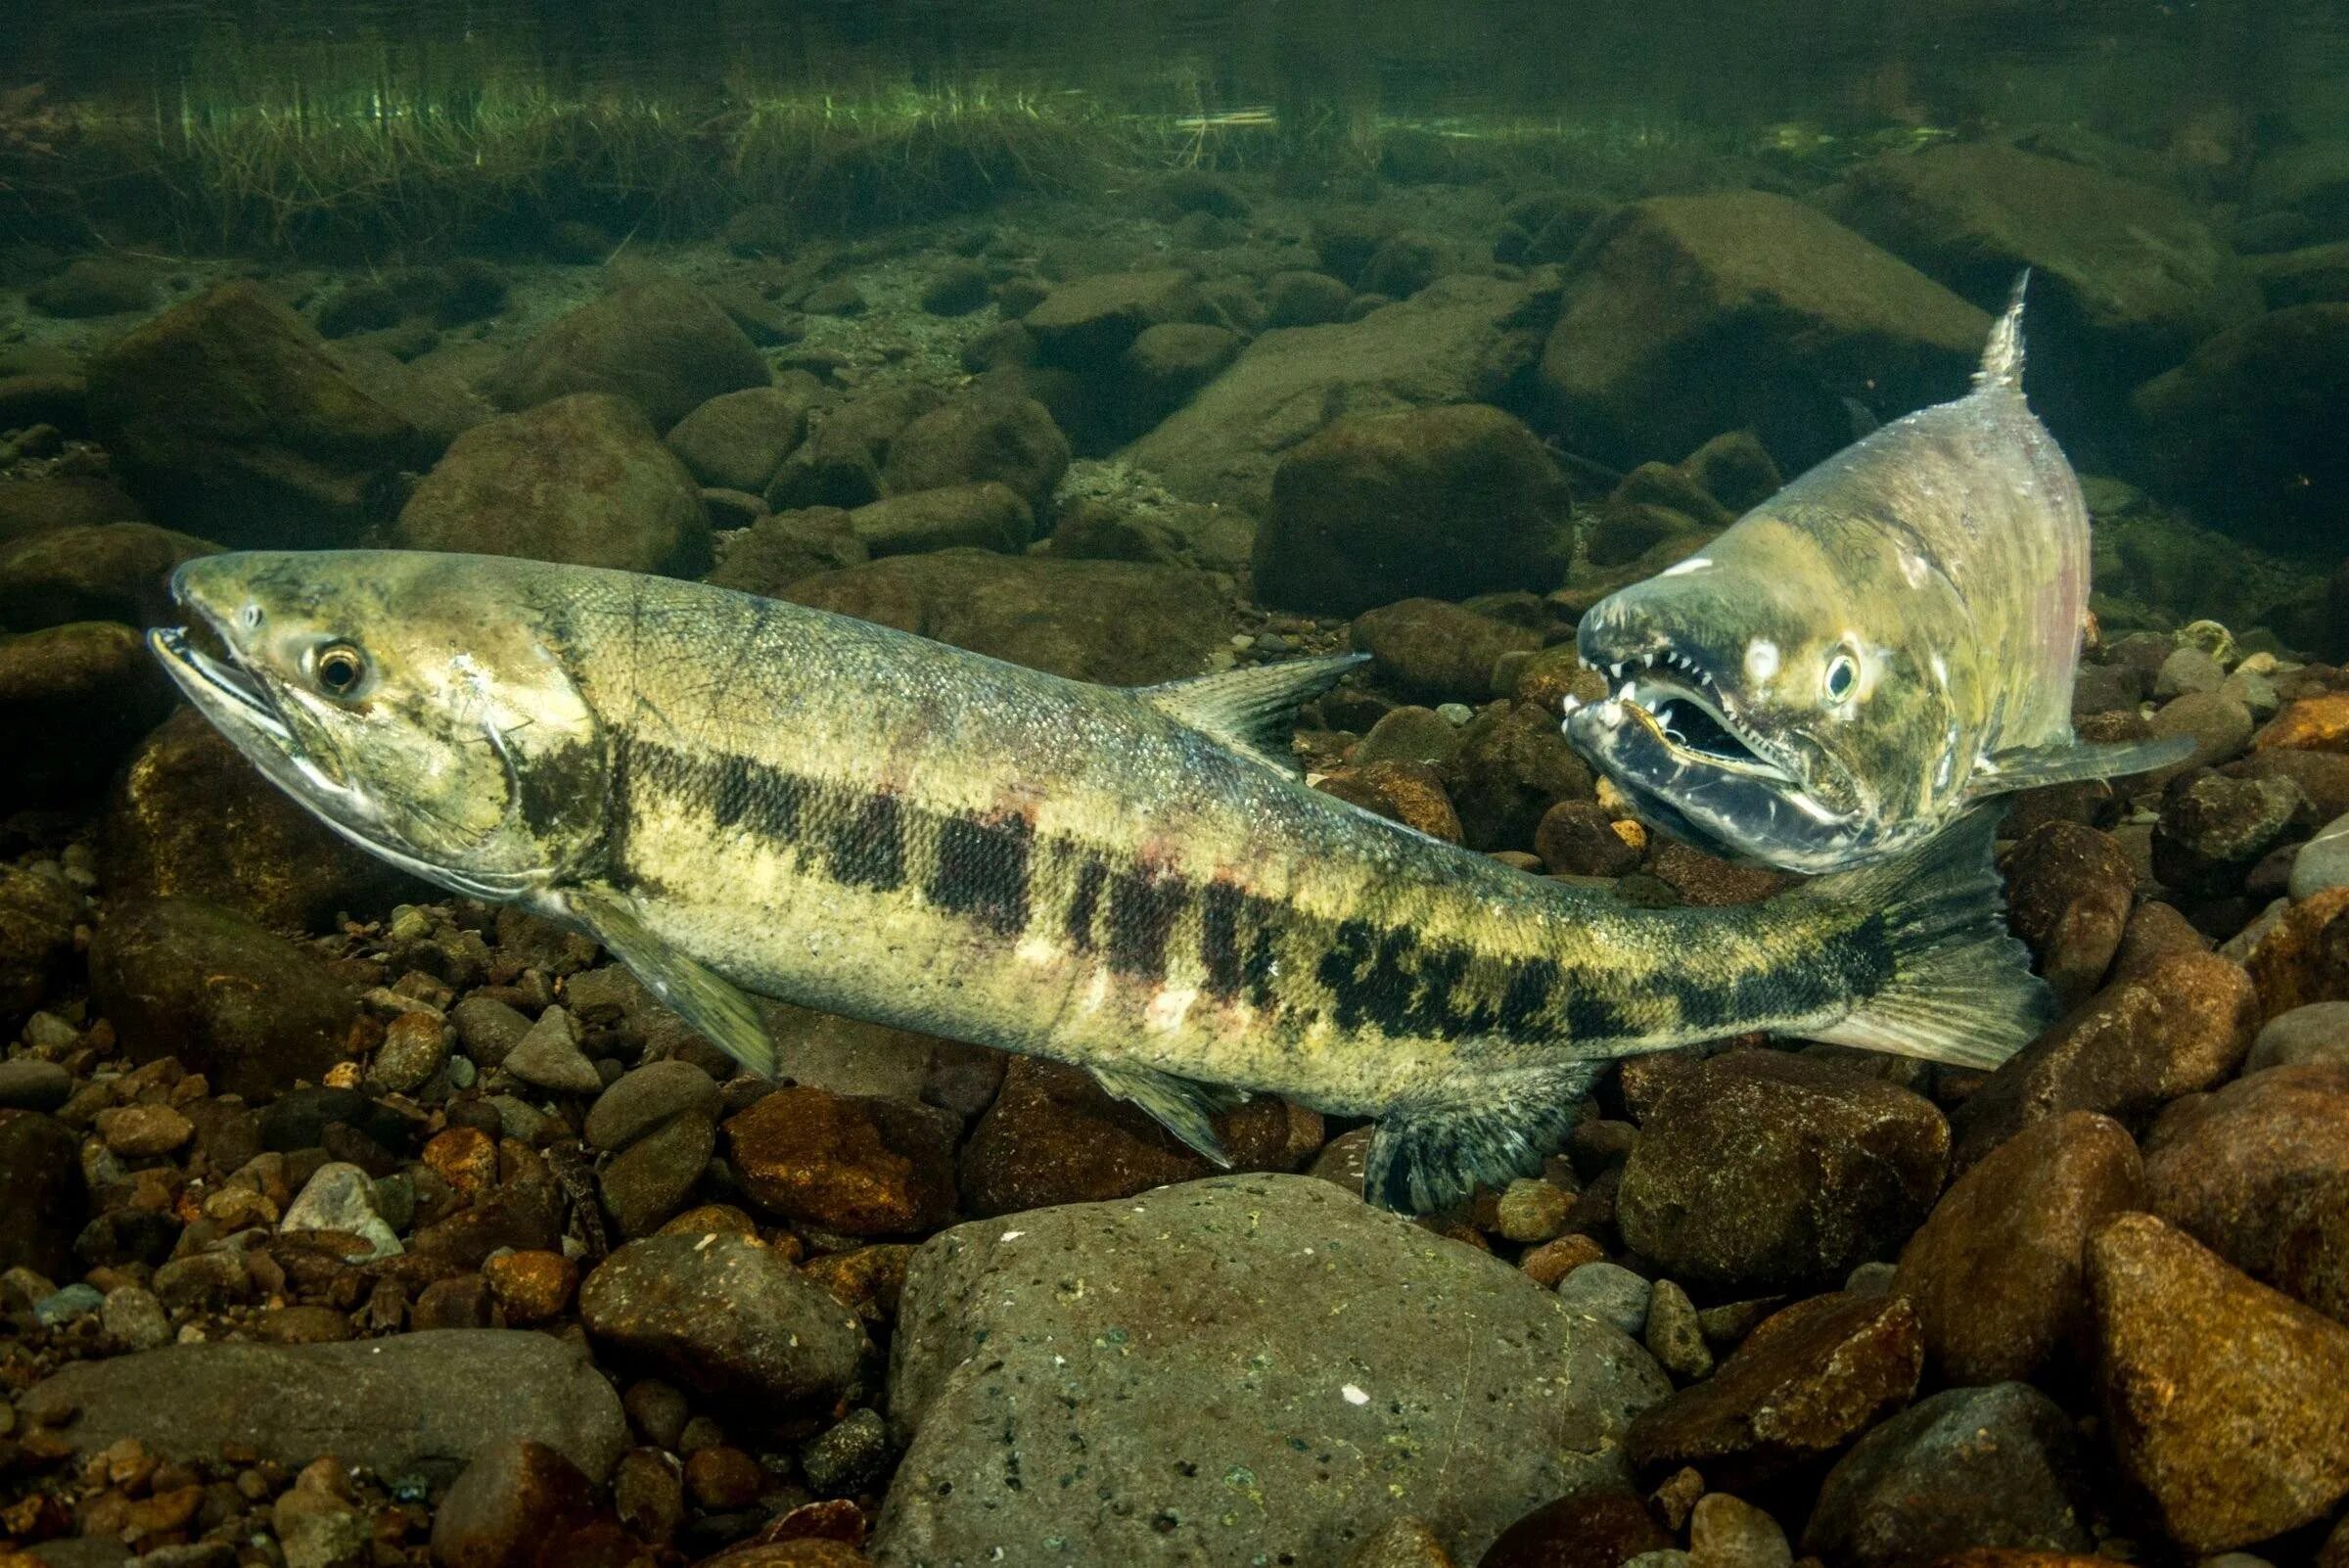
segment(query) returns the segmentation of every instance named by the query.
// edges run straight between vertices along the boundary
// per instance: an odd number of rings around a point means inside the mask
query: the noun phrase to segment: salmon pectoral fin
[[[671,947],[645,926],[631,898],[610,888],[587,887],[564,890],[561,910],[602,944],[661,1000],[702,1036],[753,1073],[772,1080],[779,1070],[774,1048],[751,1000],[740,989],[704,965]]]
[[[1147,1068],[1095,1066],[1089,1071],[1105,1091],[1147,1112],[1181,1142],[1221,1169],[1229,1169],[1232,1163],[1215,1127],[1213,1117],[1243,1102],[1248,1097],[1240,1090],[1185,1079]]]
[[[1580,1115],[1581,1106],[1605,1063],[1574,1063],[1510,1083],[1497,1091],[1497,1103],[1438,1102],[1401,1105],[1378,1122],[1365,1166],[1364,1197],[1374,1205],[1404,1214],[1423,1214],[1449,1208],[1468,1198],[1479,1185],[1500,1186],[1513,1177],[1538,1174],[1545,1157],[1559,1150]]]
[[[2195,738],[2183,735],[2132,742],[2104,744],[2072,741],[2050,746],[2010,749],[1991,755],[1986,765],[1978,765],[1969,788],[1975,797],[1993,796],[2046,785],[2129,776],[2174,765],[2193,754]]]
[[[1843,1017],[1798,1031],[1807,1038],[1989,1071],[2038,1037],[2054,1019],[2053,993],[2030,969],[2030,951],[2009,930],[2001,875],[1993,859],[1994,837],[2004,807],[1994,805],[1975,808],[1934,837],[1898,856],[1866,868],[1815,879],[1788,897],[1873,912],[1890,962],[1880,980]]]

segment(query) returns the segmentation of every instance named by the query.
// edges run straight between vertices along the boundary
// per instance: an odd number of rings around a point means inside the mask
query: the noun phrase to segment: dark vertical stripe
[[[1188,880],[1174,872],[1146,866],[1139,871],[1119,873],[1111,880],[1108,918],[1107,953],[1113,971],[1155,984],[1165,979],[1167,947],[1188,894]]]
[[[1066,937],[1078,954],[1088,954],[1095,949],[1094,929],[1102,894],[1108,878],[1108,869],[1103,862],[1088,855],[1080,865],[1065,921]]]
[[[943,909],[971,916],[1002,936],[1023,931],[1029,917],[1033,825],[1021,816],[990,819],[957,815],[940,822],[937,858],[927,890],[930,900]]]
[[[845,885],[888,892],[901,886],[904,879],[904,827],[901,804],[894,794],[877,792],[852,807],[833,837],[828,857],[834,879]]]
[[[1238,997],[1246,978],[1240,927],[1245,899],[1239,887],[1227,881],[1210,881],[1201,894],[1201,959],[1206,975],[1206,990],[1211,996],[1225,1002]]]

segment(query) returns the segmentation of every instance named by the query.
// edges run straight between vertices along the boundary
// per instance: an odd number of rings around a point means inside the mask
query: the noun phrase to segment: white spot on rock
[[[1342,1387],[1341,1394],[1346,1402],[1357,1407],[1365,1406],[1369,1403],[1369,1395],[1357,1385],[1350,1383]]]
[[[1708,569],[1713,565],[1709,558],[1694,556],[1685,559],[1664,570],[1659,576],[1668,577],[1687,575]]]

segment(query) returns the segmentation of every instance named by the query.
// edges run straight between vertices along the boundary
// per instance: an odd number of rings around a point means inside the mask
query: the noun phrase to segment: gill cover
[[[153,648],[187,696],[265,775],[341,834],[402,867],[465,895],[507,900],[529,897],[593,860],[601,841],[608,780],[602,731],[566,667],[547,608],[496,592],[466,571],[467,558],[391,552],[239,552],[190,561],[173,575],[173,595],[226,653],[216,657],[179,627],[151,633]]]

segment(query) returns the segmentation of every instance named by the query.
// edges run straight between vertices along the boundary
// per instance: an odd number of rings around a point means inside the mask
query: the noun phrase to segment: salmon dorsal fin
[[[1301,771],[1286,754],[1285,733],[1299,706],[1332,687],[1343,674],[1367,661],[1364,654],[1348,654],[1252,667],[1134,690],[1134,695],[1163,714],[1205,734],[1232,752],[1290,777]]]
[[[1973,387],[1978,390],[1996,386],[2020,392],[2025,359],[2022,320],[2025,293],[2031,275],[2026,267],[2013,284],[2006,308],[1993,327],[1980,364],[1972,379]]]

